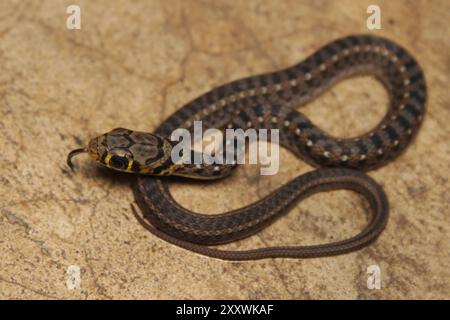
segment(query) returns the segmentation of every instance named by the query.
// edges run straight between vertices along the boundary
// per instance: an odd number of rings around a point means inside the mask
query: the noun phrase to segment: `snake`
[[[135,200],[142,213],[132,206],[135,216],[143,226],[159,238],[199,254],[224,260],[251,260],[271,258],[308,258],[329,256],[348,253],[362,248],[374,242],[385,228],[389,217],[389,201],[382,187],[365,172],[378,168],[399,156],[416,136],[424,117],[427,91],[424,74],[419,64],[407,50],[387,38],[369,35],[349,35],[326,44],[301,62],[284,69],[241,79],[216,87],[189,102],[170,116],[152,133],[118,128],[90,140],[86,147],[72,150],[67,157],[67,164],[73,169],[72,157],[84,152],[101,165],[115,170],[138,174],[133,189]],[[174,175],[189,179],[216,180],[229,176],[239,164],[234,161],[230,163],[181,163],[173,160],[171,154],[177,143],[170,138],[173,131],[180,128],[192,132],[196,121],[200,121],[202,128],[279,130],[279,144],[307,163],[313,166],[314,170],[300,175],[256,202],[235,210],[213,215],[194,212],[180,205],[171,195],[169,187]],[[341,189],[351,190],[363,196],[370,203],[371,220],[360,233],[343,240],[323,244],[279,246],[242,250],[226,250],[214,246],[246,238],[262,230],[284,215],[301,200],[315,193]],[[376,126],[360,136],[349,138],[334,137],[318,127],[297,109],[311,101],[341,80],[361,75],[369,75],[381,82],[389,94],[388,110]],[[200,151],[190,150],[192,156]]]

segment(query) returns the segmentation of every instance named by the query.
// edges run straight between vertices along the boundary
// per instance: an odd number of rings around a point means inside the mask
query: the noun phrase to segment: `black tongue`
[[[80,153],[82,153],[87,152],[87,148],[78,148],[80,149],[75,149],[70,152],[67,157],[67,164],[70,168],[73,172],[74,170],[74,166],[72,162],[72,158],[76,155]]]

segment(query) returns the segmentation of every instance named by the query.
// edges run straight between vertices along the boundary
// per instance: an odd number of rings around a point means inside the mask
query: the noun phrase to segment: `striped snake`
[[[426,87],[424,76],[420,66],[407,51],[391,41],[380,37],[357,35],[338,39],[321,48],[301,63],[280,71],[249,77],[220,86],[202,95],[184,106],[163,122],[153,134],[118,128],[91,140],[86,148],[73,150],[68,156],[67,163],[72,167],[71,158],[78,153],[85,152],[102,165],[121,171],[140,173],[134,188],[135,199],[143,214],[133,211],[141,223],[155,235],[174,244],[201,254],[227,260],[248,260],[279,257],[300,258],[326,256],[346,253],[364,247],[376,239],[387,223],[389,207],[385,193],[379,185],[363,172],[383,165],[400,154],[416,135],[425,113]],[[196,179],[217,179],[230,175],[236,164],[181,164],[172,162],[170,155],[175,143],[168,138],[176,128],[185,128],[192,131],[194,120],[201,120],[204,128],[231,128],[280,129],[279,143],[305,161],[318,169],[299,176],[259,201],[245,207],[217,215],[206,215],[193,212],[179,205],[172,197],[168,189],[169,175],[181,176]],[[240,251],[224,250],[207,246],[230,242],[250,236],[272,223],[300,200],[318,191],[349,189],[361,194],[369,201],[373,214],[371,221],[361,233],[347,239],[326,244],[306,246],[279,246]],[[384,84],[390,96],[389,108],[385,116],[373,130],[356,138],[340,139],[328,135],[294,108],[306,104],[341,79],[363,74],[373,75]]]

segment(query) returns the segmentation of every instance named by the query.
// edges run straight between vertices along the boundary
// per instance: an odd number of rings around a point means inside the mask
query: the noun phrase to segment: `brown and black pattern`
[[[183,107],[158,128],[157,133],[166,136],[177,127],[191,128],[192,119],[202,120],[206,128],[210,127],[221,128],[232,122],[233,127],[248,128],[248,118],[251,123],[250,127],[261,128],[282,128],[280,139],[283,145],[316,167],[344,167],[365,170],[376,168],[394,158],[404,150],[415,134],[422,121],[425,112],[426,90],[425,80],[421,68],[410,54],[405,50],[387,39],[369,36],[351,36],[330,43],[299,64],[284,70],[238,80],[214,89]],[[390,95],[389,111],[378,125],[367,133],[357,138],[347,139],[338,139],[327,134],[314,125],[308,118],[293,108],[307,103],[339,80],[358,74],[371,74],[378,78],[386,87]],[[275,123],[265,120],[274,118],[278,119]],[[259,122],[257,117],[263,117],[263,121]]]
[[[405,50],[387,39],[369,36],[350,36],[330,43],[299,64],[284,70],[234,81],[214,89],[187,104],[169,118],[156,130],[156,134],[167,136],[177,127],[192,128],[192,120],[202,120],[205,127],[225,128],[229,123],[234,128],[280,128],[280,143],[316,167],[335,167],[328,169],[320,169],[300,176],[255,204],[216,216],[197,214],[179,206],[169,194],[167,180],[148,177],[139,177],[135,190],[136,199],[145,220],[136,215],[152,233],[174,244],[196,252],[221,259],[236,260],[246,260],[273,257],[313,257],[339,254],[359,249],[375,240],[388,221],[388,201],[381,187],[360,171],[346,169],[368,170],[382,165],[398,156],[411,141],[417,132],[425,114],[426,86],[422,70],[412,56]],[[324,245],[264,248],[244,251],[228,251],[208,247],[204,245],[229,242],[254,234],[284,214],[296,201],[318,191],[331,190],[338,188],[351,189],[364,195],[370,202],[374,214],[372,222],[356,237]],[[377,126],[360,137],[351,139],[338,139],[321,130],[295,108],[310,101],[338,81],[357,74],[372,74],[384,84],[390,96],[388,112]],[[184,174],[189,175],[190,168],[186,168]],[[197,173],[190,171],[195,178]],[[228,166],[226,174],[231,170]]]
[[[90,140],[87,150],[91,156],[102,165],[119,171],[158,175],[164,175],[166,171],[172,168],[173,164],[171,161],[170,152],[172,148],[172,144],[169,140],[153,134],[145,132],[134,131],[123,128],[116,128],[107,133]]]
[[[183,208],[177,204],[168,191],[168,182],[165,178],[139,177],[135,190],[135,197],[144,215],[147,228],[156,235],[170,242],[193,251],[222,259],[243,260],[273,257],[311,257],[338,254],[358,249],[374,241],[386,225],[388,217],[388,202],[383,190],[369,177],[362,172],[385,164],[399,155],[409,144],[416,134],[425,114],[426,90],[425,78],[419,65],[407,51],[390,40],[372,36],[349,36],[330,43],[317,51],[302,62],[283,70],[237,80],[213,89],[187,104],[161,124],[153,136],[161,143],[156,149],[164,152],[159,160],[150,155],[151,169],[133,168],[142,173],[162,175],[176,174],[197,179],[215,179],[229,175],[235,166],[231,164],[172,165],[166,156],[172,148],[167,139],[176,128],[186,128],[192,131],[194,121],[201,120],[204,128],[253,128],[280,129],[280,143],[309,163],[320,169],[298,177],[255,204],[216,216],[198,214]],[[296,201],[318,191],[331,190],[341,188],[350,189],[360,193],[369,200],[374,214],[372,221],[359,235],[345,240],[323,245],[264,248],[240,252],[214,249],[203,245],[229,242],[252,235],[284,214]],[[296,108],[309,102],[338,81],[359,74],[373,75],[385,85],[390,97],[388,112],[376,127],[359,137],[350,139],[338,139],[321,130]],[[131,150],[131,146],[122,146],[122,137],[115,137],[116,141],[107,141],[107,150]],[[110,154],[97,151],[97,157],[106,164]],[[71,157],[83,149],[77,149],[69,155],[68,164]]]

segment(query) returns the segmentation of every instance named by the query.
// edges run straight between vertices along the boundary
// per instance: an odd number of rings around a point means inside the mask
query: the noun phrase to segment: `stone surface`
[[[392,163],[369,174],[385,187],[391,203],[391,217],[386,230],[375,244],[358,252],[336,257],[304,260],[275,259],[252,262],[225,262],[200,256],[170,245],[146,232],[131,213],[130,205],[133,201],[129,176],[110,175],[100,170],[86,157],[77,157],[77,172],[70,173],[64,159],[70,149],[83,145],[90,137],[120,126],[148,132],[185,103],[215,86],[242,77],[286,67],[299,61],[330,40],[353,33],[366,33],[366,8],[372,1],[118,1],[75,1],[81,6],[82,30],[67,30],[65,26],[67,1],[0,1],[0,160],[0,298],[74,298],[78,299],[129,298],[292,298],[296,299],[327,298],[371,299],[386,298],[450,298],[450,200],[449,195],[450,139],[450,99],[448,81],[450,72],[449,1],[437,1],[377,1],[382,10],[382,30],[369,33],[387,36],[409,49],[424,68],[429,90],[428,113],[418,138],[404,154]],[[367,204],[351,192],[338,191],[316,195],[304,201],[272,226],[251,238],[226,246],[230,248],[246,248],[279,244],[309,244],[326,242],[356,234],[367,222]],[[171,188],[175,198],[188,208],[207,213],[218,213],[253,202],[299,174],[312,169],[283,149],[280,174],[261,178],[253,165],[239,168],[233,177],[216,183],[174,183]],[[318,125],[332,134],[344,137],[360,135],[378,123],[386,109],[387,95],[381,84],[368,76],[344,81],[302,109]],[[372,264],[381,266],[382,290],[368,290],[366,268]],[[81,287],[69,290],[68,271],[80,267]]]

